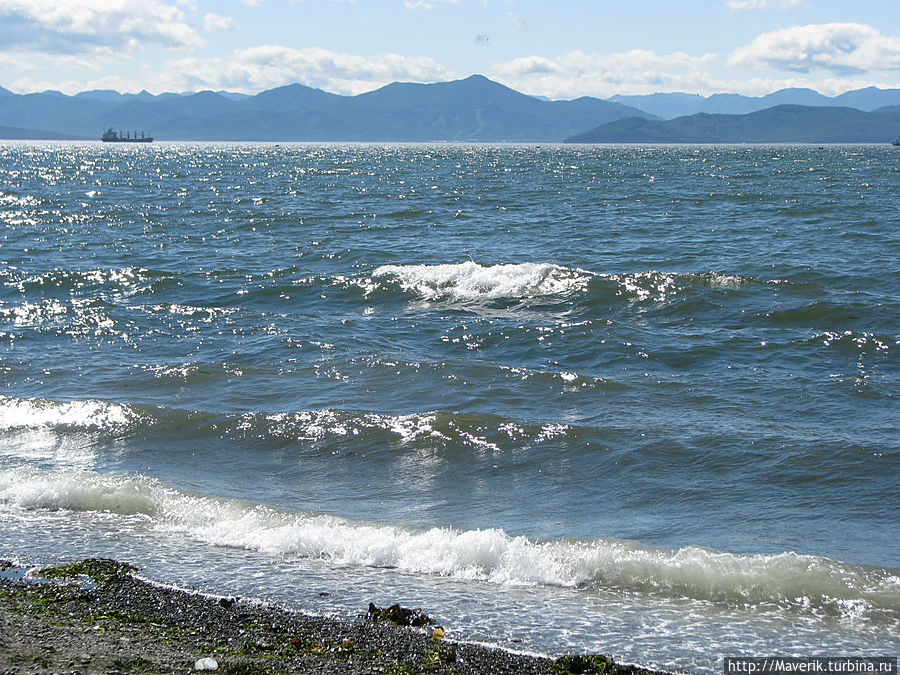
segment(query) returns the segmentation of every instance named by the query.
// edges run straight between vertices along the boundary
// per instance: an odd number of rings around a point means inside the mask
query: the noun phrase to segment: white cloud
[[[771,69],[805,73],[816,71],[825,71],[848,74],[872,71],[900,71],[900,38],[882,35],[877,29],[867,25],[856,23],[830,23],[798,26],[762,34],[750,43],[735,50],[727,60],[730,66],[754,69]]]
[[[651,51],[634,49],[626,52],[603,54],[573,51],[556,58],[533,56],[518,58],[508,62],[492,65],[491,74],[509,86],[529,93],[557,98],[573,98],[585,95],[606,97],[619,93],[651,93],[661,91],[708,91],[716,83],[710,72],[720,61],[715,54],[692,56],[683,52],[660,54]]]
[[[759,96],[786,88],[811,88],[831,97],[849,90],[873,86],[891,88],[900,86],[900,69],[880,71],[877,77],[865,77],[863,73],[850,74],[832,69],[813,74],[793,70],[786,75],[769,77],[741,77],[725,68],[721,58],[713,53],[695,56],[680,52],[661,54],[645,50],[633,50],[625,52],[604,54],[573,51],[555,58],[534,55],[494,65],[487,75],[523,93],[546,96],[556,99],[569,99],[585,96],[606,98],[618,94],[647,94],[661,92],[682,92],[708,95],[725,92]],[[891,58],[886,49],[881,49],[880,57],[886,65]]]
[[[47,53],[98,53],[137,49],[144,43],[151,42],[171,48],[192,48],[202,45],[203,41],[184,20],[184,13],[176,5],[164,0],[0,0],[0,20],[4,27],[0,40],[0,47],[36,50]]]
[[[166,63],[154,77],[152,91],[172,91],[210,89],[226,89],[254,93],[262,90],[297,82],[335,93],[356,94],[372,90],[395,81],[430,82],[453,79],[455,74],[428,57],[408,57],[390,53],[373,56],[366,56],[337,52],[315,47],[296,49],[275,45],[263,45],[234,51],[229,58],[200,58],[190,57],[172,60]]]
[[[461,0],[405,0],[404,5],[410,9],[417,9],[430,10],[435,8],[437,2],[441,2],[453,4],[458,4]]]
[[[527,26],[526,22],[512,11],[508,11],[507,15],[513,24],[516,30],[520,31],[524,30]]]
[[[803,7],[807,5],[807,0],[730,0],[726,3],[732,12],[755,10],[759,10],[771,8],[788,9]]]
[[[101,72],[101,66],[94,60],[88,60],[72,55],[37,55],[14,52],[0,53],[0,68],[12,70],[23,73],[41,71],[59,72],[74,71]],[[69,93],[75,93],[82,89],[72,89],[73,82],[49,81],[34,82],[26,78],[22,78],[6,87],[14,91],[23,93],[49,89],[57,89]]]
[[[204,17],[202,26],[204,30],[209,32],[233,29],[237,28],[237,24],[233,18],[229,16],[224,16],[214,13],[207,13]]]
[[[48,54],[32,54],[12,52],[4,54],[0,53],[0,67],[9,68],[20,75],[9,82],[2,82],[3,86],[16,93],[28,93],[53,89],[70,95],[90,89],[118,88],[114,86],[108,86],[104,80],[111,79],[95,57],[89,60],[70,55]],[[70,73],[74,71],[96,74],[88,80],[83,77],[76,79],[66,77],[63,73]],[[115,85],[121,85],[120,91],[135,91],[135,81],[126,82],[116,80]],[[51,73],[51,78],[46,77]]]

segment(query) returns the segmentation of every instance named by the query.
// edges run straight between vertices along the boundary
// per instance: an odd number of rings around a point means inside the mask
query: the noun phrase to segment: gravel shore
[[[117,561],[92,559],[62,567],[31,571],[0,561],[0,675],[34,673],[188,673],[205,668],[240,675],[292,673],[413,675],[418,673],[465,674],[530,674],[563,675],[567,673],[651,674],[647,670],[616,664],[604,656],[576,655],[554,659],[517,655],[502,650],[445,641],[434,625],[416,628],[392,624],[390,619],[404,612],[378,612],[375,619],[365,615],[354,621],[310,616],[266,605],[227,598],[221,599],[147,583],[133,576],[135,568]]]

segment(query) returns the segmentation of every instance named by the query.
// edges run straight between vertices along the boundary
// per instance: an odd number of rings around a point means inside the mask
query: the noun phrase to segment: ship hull
[[[124,138],[100,139],[104,142],[109,143],[149,143],[153,141],[153,137],[147,137],[143,138],[132,139]]]

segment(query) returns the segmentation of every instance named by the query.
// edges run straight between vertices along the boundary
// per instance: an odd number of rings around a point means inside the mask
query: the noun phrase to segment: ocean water
[[[423,607],[456,638],[542,654],[600,650],[628,662],[693,672],[720,672],[724,655],[898,654],[900,638],[900,155],[889,146],[605,146],[161,144],[114,148],[97,143],[2,143],[0,153],[0,556],[34,564],[97,554],[131,561],[149,578],[209,592],[254,597],[313,612],[354,618],[372,602]]]

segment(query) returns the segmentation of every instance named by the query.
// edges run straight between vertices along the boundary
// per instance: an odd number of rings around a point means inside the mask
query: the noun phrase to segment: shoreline
[[[0,560],[0,675],[67,673],[183,673],[206,669],[238,675],[279,675],[283,673],[415,675],[419,673],[517,675],[553,675],[602,673],[606,675],[663,675],[657,671],[617,663],[602,655],[569,655],[553,659],[442,639],[442,628],[427,624],[423,614],[393,607],[363,614],[355,620],[315,616],[237,598],[219,598],[138,579],[132,565],[107,559],[90,559],[63,566],[31,570]],[[395,624],[394,620],[416,622],[422,628]]]

